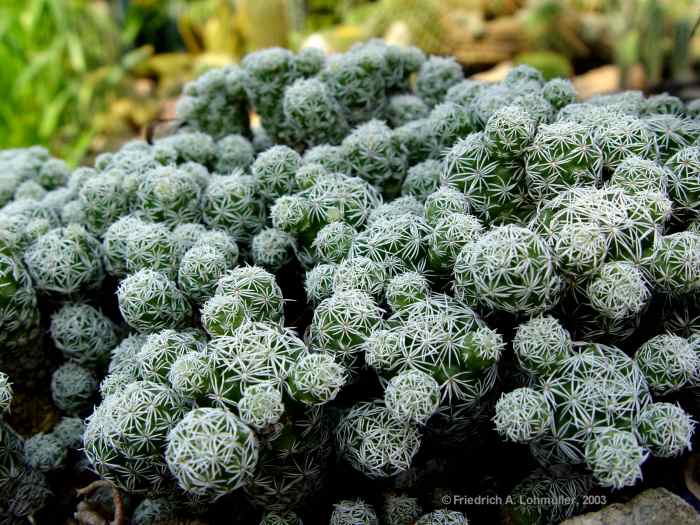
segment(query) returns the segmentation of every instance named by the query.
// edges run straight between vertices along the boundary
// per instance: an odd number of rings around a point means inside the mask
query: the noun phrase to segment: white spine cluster
[[[224,409],[210,408],[201,408],[190,411],[169,433],[166,454],[167,465],[182,489],[194,494],[215,499],[230,493],[242,486],[252,478],[258,459],[258,444],[254,433],[238,417]]]

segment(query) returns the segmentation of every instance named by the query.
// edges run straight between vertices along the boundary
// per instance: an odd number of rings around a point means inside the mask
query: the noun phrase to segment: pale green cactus
[[[117,290],[119,309],[127,323],[141,333],[152,333],[165,328],[177,328],[186,325],[191,315],[191,307],[182,293],[166,275],[152,270],[145,269],[132,274],[122,281]]]
[[[641,464],[648,458],[648,454],[638,443],[632,432],[611,427],[596,428],[586,446],[586,462],[600,484],[605,487],[620,488],[633,485],[642,477]]]
[[[232,413],[224,409],[212,408],[200,408],[191,411],[174,426],[167,439],[166,459],[169,468],[183,489],[193,494],[215,499],[232,492],[246,483],[252,476],[258,461],[258,444],[254,432]]]

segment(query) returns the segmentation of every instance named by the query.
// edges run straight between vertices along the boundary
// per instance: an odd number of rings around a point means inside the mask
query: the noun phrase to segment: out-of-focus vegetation
[[[72,160],[80,159],[92,140],[96,131],[95,113],[105,108],[108,99],[118,93],[128,81],[129,72],[151,54],[149,47],[132,48],[129,34],[116,23],[107,3],[54,0],[28,0],[24,2],[3,2],[0,6],[0,62],[2,69],[0,76],[0,147],[16,147],[34,143],[49,144]]]
[[[0,2],[0,126],[0,149],[42,143],[69,162],[76,163],[90,153],[109,147],[110,143],[136,134],[162,110],[162,101],[177,96],[183,83],[206,68],[230,62],[251,49],[273,45],[288,45],[289,18],[278,14],[286,12],[286,0],[245,1],[215,0],[27,0],[19,2]],[[251,27],[266,27],[265,31],[249,31]]]
[[[429,53],[455,55],[469,72],[478,72],[504,62],[527,63],[541,69],[546,76],[571,76],[605,64],[615,64],[615,81],[621,87],[649,88],[669,81],[690,82],[700,53],[700,37],[690,35],[700,11],[700,0],[199,0],[25,0],[0,4],[0,148],[42,144],[73,163],[135,135],[157,117],[172,115],[171,106],[183,83],[207,68],[228,63],[253,50],[275,45],[296,48],[306,45],[320,46],[327,51],[344,50],[358,41],[373,37],[419,46]]]

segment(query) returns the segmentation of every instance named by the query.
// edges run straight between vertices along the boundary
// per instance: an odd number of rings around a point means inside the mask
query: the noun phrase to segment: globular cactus
[[[173,499],[166,497],[161,497],[157,498],[144,498],[134,510],[131,519],[134,525],[155,525],[164,520],[169,520],[176,519],[178,515],[178,505]]]
[[[505,343],[500,335],[488,328],[476,314],[462,303],[443,295],[433,294],[424,299],[415,301],[394,313],[384,324],[384,328],[378,327],[362,346],[367,364],[373,367],[383,382],[402,372],[417,370],[432,376],[440,386],[441,409],[448,407],[473,407],[492,387],[496,378],[496,368]],[[463,342],[457,347],[451,343],[455,337]]]
[[[668,186],[669,194],[674,203],[682,212],[689,213],[693,216],[698,214],[695,212],[700,204],[700,186],[698,173],[700,173],[700,147],[696,146],[691,146],[677,151],[666,163],[666,167],[670,170],[669,175],[669,182]]]
[[[248,54],[241,63],[246,75],[245,80],[245,89],[248,97],[258,114],[262,117],[262,121],[265,131],[276,141],[284,141],[289,139],[289,131],[283,111],[283,100],[285,88],[293,83],[297,79],[316,74],[324,62],[315,54],[305,54],[301,53],[297,56],[285,49],[277,48],[269,48]]]
[[[186,411],[183,401],[169,386],[147,381],[137,381],[129,384],[120,392],[105,397],[86,421],[86,428],[83,436],[84,452],[93,468],[99,475],[115,484],[118,488],[131,493],[158,493],[166,482],[168,469],[162,454],[167,442],[168,433],[175,423],[182,418]]]
[[[403,215],[408,215],[420,218],[424,216],[423,204],[413,196],[409,195],[396,198],[388,202],[383,202],[371,211],[367,222],[367,226],[371,226],[382,220],[393,219]]]
[[[451,273],[459,254],[464,246],[480,238],[484,230],[482,225],[478,219],[472,215],[456,212],[445,215],[434,224],[432,230],[428,235],[428,264],[431,270],[436,273],[446,275]]]
[[[174,226],[183,223],[196,221],[200,220],[200,208],[199,203],[201,190],[193,176],[181,169],[170,166],[157,168],[147,173],[140,184],[137,195],[139,211],[148,219],[155,222],[162,222],[170,226]]]
[[[282,395],[279,389],[270,384],[260,383],[248,387],[244,390],[237,406],[239,416],[242,422],[259,432],[263,432],[267,429],[273,428],[280,420],[285,410]]]
[[[678,115],[685,112],[685,104],[681,99],[677,97],[664,92],[664,93],[655,94],[650,96],[644,100],[642,109],[643,113],[651,115],[663,115],[661,114]]]
[[[147,269],[164,273],[171,279],[176,279],[182,253],[182,247],[173,233],[163,223],[150,223],[142,222],[139,226],[126,233],[125,242],[125,266],[128,273],[132,274],[143,269]]]
[[[401,194],[404,196],[411,195],[422,201],[439,188],[442,170],[441,163],[433,159],[429,159],[414,165],[408,169],[407,174],[401,186]]]
[[[595,141],[599,144],[603,154],[603,165],[606,170],[614,171],[625,158],[632,155],[648,159],[653,158],[657,153],[657,144],[654,136],[641,119],[626,115],[617,117],[611,117],[598,128],[595,133]]]
[[[497,154],[497,150],[486,137],[483,132],[471,134],[461,139],[445,154],[443,167],[442,182],[464,193],[470,206],[480,219],[489,222],[505,221],[522,212],[528,199],[524,170],[505,159],[500,158]]]
[[[432,415],[437,411],[440,400],[440,387],[433,377],[421,371],[414,370],[402,372],[393,377],[386,386],[384,398],[386,407],[398,421],[411,422],[424,425]]]
[[[216,163],[213,170],[220,175],[226,175],[231,173],[237,169],[246,170],[252,165],[255,157],[255,152],[253,147],[249,140],[242,135],[233,133],[224,136],[217,141],[216,146],[217,151],[216,158]]]
[[[278,321],[282,319],[284,302],[283,294],[273,274],[257,266],[241,266],[229,271],[220,278],[217,284],[216,295],[225,295],[239,298],[248,312],[250,317],[256,320],[262,320]]]
[[[64,185],[68,181],[70,174],[70,169],[67,163],[60,159],[50,158],[43,162],[37,175],[36,181],[43,187],[48,190],[51,190]]]
[[[148,336],[135,357],[137,364],[137,376],[143,380],[161,383],[167,383],[168,375],[173,363],[182,355],[202,349],[204,345],[200,335],[193,330],[179,332],[172,329],[166,329]]]
[[[644,343],[637,351],[635,355],[635,362],[643,374],[652,392],[658,395],[663,395],[688,386],[696,380],[700,371],[700,358],[687,339],[673,335],[665,334],[653,337]]]
[[[23,199],[41,201],[47,193],[45,189],[35,181],[29,180],[18,185],[14,195],[16,200],[25,200]]]
[[[629,431],[633,430],[641,409],[651,398],[643,375],[635,363],[617,348],[596,344],[577,343],[572,350],[551,373],[540,378],[533,389],[544,394],[552,414],[551,423],[537,440],[531,441],[531,448],[542,461],[581,462],[583,458],[583,449],[593,426],[612,426]],[[515,419],[510,420],[497,409],[496,420],[500,422],[499,431],[508,434],[519,435]],[[509,405],[503,404],[503,410]]]
[[[164,146],[172,148],[175,154],[175,160],[180,163],[194,162],[203,165],[208,165],[212,160],[216,152],[216,146],[213,138],[208,134],[197,131],[184,130],[172,135],[170,135],[158,141],[156,146],[160,147]]]
[[[647,448],[655,457],[671,457],[676,456],[691,448],[691,440],[695,426],[695,421],[680,406],[669,403],[659,402],[649,404],[641,411],[637,426],[637,431],[642,445]]]
[[[484,128],[484,138],[491,146],[496,155],[506,158],[511,158],[522,154],[534,138],[537,128],[537,122],[530,116],[526,110],[517,105],[511,105],[498,110],[488,119]]]
[[[384,79],[387,92],[392,92],[397,91],[401,92],[409,90],[409,85],[410,77],[417,72],[426,59],[422,50],[414,46],[410,46],[387,44],[384,40],[374,38],[363,44],[355,44],[350,49],[351,51],[365,47],[376,50],[383,54],[385,63]]]
[[[600,267],[598,274],[589,281],[586,292],[590,305],[602,316],[617,321],[628,319],[637,316],[647,307],[651,294],[646,281],[641,271],[634,265],[627,262],[609,262]]]
[[[542,199],[579,185],[598,185],[601,179],[602,152],[595,142],[591,131],[584,125],[568,121],[561,121],[540,126],[531,143],[525,151],[525,174],[528,192],[535,199]]]
[[[330,525],[379,525],[379,520],[373,506],[368,504],[360,499],[355,500],[343,500],[333,505],[333,511],[330,518]]]
[[[433,227],[442,219],[453,213],[469,213],[470,209],[470,204],[465,195],[460,191],[452,187],[442,185],[426,197],[424,205],[424,212],[425,218],[429,225]]]
[[[648,453],[638,443],[632,432],[611,427],[596,428],[586,446],[585,454],[586,458],[586,463],[593,472],[599,484],[605,487],[620,488],[626,486],[634,485],[642,476],[641,465],[648,457]]]
[[[610,185],[619,187],[625,189],[628,193],[657,192],[665,193],[667,189],[669,174],[667,169],[658,164],[654,161],[634,156],[630,156],[620,162],[608,181]]]
[[[354,290],[360,291],[377,298],[382,296],[384,290],[386,279],[386,272],[383,264],[363,256],[348,257],[336,266],[333,278],[333,289],[334,293],[346,292]]]
[[[376,219],[363,231],[354,238],[350,252],[351,256],[364,256],[383,266],[389,277],[408,271],[422,271],[427,265],[427,248],[425,240],[429,230],[427,223],[422,217],[408,213]]]
[[[270,207],[270,215],[274,228],[286,233],[297,235],[303,233],[310,227],[309,212],[306,199],[299,195],[286,195],[276,199],[274,204]],[[307,188],[312,186],[315,181],[315,177],[309,181],[304,180],[302,184],[310,186],[301,186]],[[313,171],[305,168],[314,167],[318,165],[310,165],[300,168],[297,172],[297,176],[301,171],[310,172]],[[323,174],[327,173],[324,170],[317,170]]]
[[[240,252],[239,248],[236,242],[230,235],[223,231],[219,230],[209,230],[198,237],[197,241],[191,246],[194,247],[204,245],[208,245],[213,247],[222,252],[227,262],[228,267],[233,268],[239,260]]]
[[[19,476],[25,470],[24,459],[24,440],[6,423],[0,420],[0,473],[2,476],[0,479],[0,489],[4,490],[8,483]]]
[[[542,436],[551,424],[552,412],[545,395],[531,388],[523,387],[504,394],[496,404],[496,415],[494,419],[497,431],[511,441],[525,443]]]
[[[102,261],[102,250],[98,241],[81,226],[75,224],[71,224],[65,227],[54,229],[37,239],[27,250],[25,254],[25,262],[37,288],[43,291],[66,295],[74,294],[82,290],[94,289],[100,285],[104,276],[104,271]]]
[[[558,320],[550,316],[539,316],[519,325],[513,339],[513,349],[520,367],[532,374],[539,375],[546,375],[556,370],[571,353],[573,349],[572,340],[568,331],[562,326]]]
[[[218,281],[231,267],[230,260],[223,251],[211,244],[203,242],[192,247],[184,253],[178,271],[178,283],[179,287],[188,299],[195,303],[202,303],[214,295]]]
[[[338,450],[341,456],[355,468],[370,478],[380,478],[392,476],[409,468],[413,458],[418,451],[421,441],[417,428],[413,423],[396,420],[389,409],[379,402],[364,402],[355,406],[341,420],[335,431]]]
[[[388,305],[395,313],[417,302],[426,300],[430,294],[430,285],[427,278],[424,275],[417,272],[406,272],[397,275],[390,279],[386,284],[385,298]]]
[[[181,487],[187,491],[200,496],[215,499],[232,492],[246,483],[252,476],[258,460],[258,444],[254,433],[238,417],[224,409],[212,408],[199,408],[191,411],[174,426],[167,438],[166,460],[169,468]]]
[[[429,123],[429,118],[425,118],[414,120],[396,128],[392,132],[393,139],[398,149],[404,156],[409,166],[431,159],[437,160],[439,156],[438,142]]]
[[[110,224],[103,236],[102,243],[104,263],[106,271],[111,275],[119,277],[123,277],[127,272],[127,241],[129,237],[135,235],[137,230],[144,228],[144,222],[134,215],[127,215]]]
[[[514,225],[507,225],[494,228],[472,243],[464,246],[458,256],[454,268],[456,293],[470,304],[481,305],[515,314],[541,312],[553,307],[558,301],[561,288],[561,279],[555,271],[552,254],[544,241],[540,236],[528,229]]]
[[[118,219],[129,211],[129,199],[124,187],[123,176],[119,171],[115,170],[96,177],[91,177],[84,183],[80,189],[78,201],[81,207],[82,221],[90,232],[96,235],[101,235]]]
[[[257,184],[254,178],[237,169],[224,176],[213,176],[203,194],[202,214],[204,222],[211,228],[223,230],[231,235],[236,242],[248,240],[263,227],[265,216],[264,205],[257,192]]]
[[[350,174],[364,179],[388,195],[396,195],[400,190],[400,185],[406,171],[406,161],[405,157],[393,138],[391,130],[383,121],[372,120],[354,129],[342,142],[341,146],[346,162],[350,168]]]
[[[62,446],[68,449],[77,450],[82,447],[82,436],[84,432],[85,426],[83,419],[76,417],[70,417],[64,416],[54,427],[50,433],[60,442]]]
[[[205,302],[201,310],[201,318],[202,326],[211,337],[217,336],[232,335],[238,327],[250,318],[248,310],[242,300],[238,297],[227,295],[214,295]]]
[[[511,88],[516,88],[522,90],[535,90],[541,88],[544,83],[544,78],[541,71],[527,64],[520,64],[510,69],[509,69],[503,81],[504,85]]]
[[[315,266],[310,270],[306,272],[304,286],[307,299],[313,304],[317,304],[333,295],[334,278],[337,265],[332,263],[323,263]]]
[[[0,254],[0,314],[0,343],[9,350],[25,346],[37,338],[39,334],[39,311],[37,307],[37,297],[29,274],[22,264],[10,256]]]
[[[54,402],[59,409],[70,415],[76,415],[88,408],[93,397],[97,390],[97,382],[93,373],[86,369],[73,363],[68,362],[59,367],[53,374],[51,381],[51,393]]]
[[[277,271],[293,260],[295,256],[296,244],[294,238],[289,234],[281,230],[274,228],[265,228],[252,237],[251,244],[251,255],[255,264],[266,268],[272,271]]]
[[[246,389],[254,385],[265,384],[280,387],[286,380],[294,364],[306,351],[306,347],[293,331],[275,325],[258,322],[245,322],[229,336],[214,337],[206,346],[209,369],[209,384],[205,395],[214,405],[224,407],[234,407],[240,400]]]
[[[322,301],[315,309],[309,332],[312,347],[329,352],[337,356],[342,365],[352,367],[361,351],[364,339],[372,333],[382,322],[381,311],[371,296],[362,291],[354,290],[350,290],[337,293]]]
[[[285,90],[283,102],[283,110],[287,125],[291,128],[290,133],[295,139],[308,146],[326,143],[335,144],[339,143],[348,131],[348,125],[342,112],[340,104],[336,100],[326,83],[317,78],[298,79]]]
[[[649,254],[642,263],[644,270],[648,273],[655,288],[665,293],[675,296],[680,296],[694,293],[700,284],[700,235],[689,230],[668,235],[657,237]]]
[[[538,469],[516,485],[506,498],[506,502],[503,508],[505,515],[516,522],[531,523],[539,525],[555,525],[573,516],[580,514],[585,507],[584,502],[584,496],[590,493],[593,486],[592,477],[588,474],[578,472],[565,465],[555,465],[547,469]]]
[[[575,102],[577,97],[577,94],[574,86],[568,79],[558,78],[547,81],[542,88],[542,96],[557,110]]]
[[[63,467],[66,461],[67,455],[67,448],[52,434],[37,433],[25,441],[24,450],[25,460],[28,466],[40,472],[48,472],[57,470]]]
[[[446,92],[444,100],[447,102],[453,102],[468,108],[470,108],[474,100],[479,93],[486,85],[483,81],[472,79],[465,79],[451,86]]]
[[[347,373],[345,368],[334,360],[332,355],[325,353],[310,353],[303,356],[293,365],[287,378],[287,386],[292,397],[296,400],[311,406],[321,405],[333,400],[347,381]]]
[[[265,199],[272,200],[285,194],[292,193],[296,188],[294,174],[301,164],[301,157],[292,149],[286,146],[278,145],[268,149],[258,156],[251,167],[251,172],[260,193]]]
[[[431,56],[421,65],[416,78],[416,93],[431,107],[436,105],[443,100],[449,88],[460,82],[465,78],[461,67],[453,57],[447,57]]]
[[[313,242],[312,247],[315,251],[317,259],[324,263],[339,263],[348,256],[354,239],[357,233],[352,226],[344,222],[331,222],[319,230]]]
[[[170,366],[168,373],[168,381],[176,393],[187,399],[196,400],[203,399],[209,389],[210,381],[210,372],[209,361],[203,349],[188,352],[179,356]]]
[[[172,229],[172,233],[180,247],[181,253],[184,253],[192,247],[199,241],[200,237],[207,234],[208,230],[203,224],[196,222],[186,222],[177,225]]]
[[[101,312],[90,305],[83,303],[65,304],[52,316],[50,329],[52,338],[56,347],[61,351],[66,358],[84,366],[92,367],[103,366],[109,361],[109,354],[118,341],[116,328],[113,322]]]
[[[470,109],[453,102],[442,102],[434,107],[428,116],[427,123],[431,134],[434,138],[436,142],[437,151],[441,154],[458,140],[476,130],[476,126],[473,115]]]
[[[119,309],[127,323],[140,332],[151,333],[166,328],[177,328],[186,324],[191,316],[191,307],[180,290],[176,286],[165,274],[151,270],[145,269],[130,275],[121,282],[117,290]]]
[[[328,176],[320,177],[312,187],[304,193],[310,209],[310,222],[319,229],[329,223],[335,221],[343,221],[357,228],[365,224],[370,216],[370,212],[380,204],[381,198],[376,188],[358,177],[351,177],[340,174],[329,174]]]
[[[341,147],[327,144],[323,144],[312,147],[306,150],[302,158],[304,166],[313,164],[321,166],[330,173],[346,173],[349,168],[346,163]],[[297,184],[303,188],[308,187],[301,183],[297,177]]]
[[[332,95],[341,105],[343,113],[348,123],[352,125],[368,120],[374,116],[378,110],[383,110],[387,103],[386,84],[384,77],[386,70],[386,58],[381,49],[375,46],[365,45],[356,47],[350,52],[333,56],[328,59],[320,75],[321,79],[327,84]]]
[[[390,97],[386,109],[386,117],[389,124],[395,128],[414,120],[427,117],[429,113],[429,109],[426,103],[418,96],[409,94],[401,94]]]
[[[693,119],[688,119],[677,115],[665,114],[653,114],[642,119],[647,127],[653,134],[656,139],[659,151],[658,158],[659,162],[664,162],[678,151],[684,148],[695,144],[700,135],[700,125]]]
[[[231,134],[246,134],[249,126],[248,119],[247,97],[245,90],[245,76],[242,70],[237,66],[232,65],[227,67],[212,69],[184,86],[183,93],[176,106],[176,116],[193,128],[210,134],[216,137]]]
[[[136,356],[147,339],[147,335],[133,334],[127,337],[111,350],[108,368],[108,373],[125,372],[135,378],[138,365],[134,356]]]
[[[421,507],[417,499],[404,494],[390,494],[385,497],[381,510],[381,515],[384,523],[388,525],[411,525],[422,513]]]
[[[656,193],[657,198],[648,193],[632,195],[620,188],[610,187],[599,189],[588,187],[578,187],[562,193],[541,203],[531,223],[531,228],[556,240],[564,226],[579,223],[594,224],[604,237],[606,246],[605,255],[607,259],[639,264],[643,260],[646,249],[652,246],[656,232],[662,227],[670,215],[671,203],[664,197]]]

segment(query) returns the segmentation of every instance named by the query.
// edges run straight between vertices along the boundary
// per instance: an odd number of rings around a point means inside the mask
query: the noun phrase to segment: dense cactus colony
[[[380,496],[339,491],[326,519],[333,525],[467,524],[463,512],[424,501],[413,483],[426,463],[421,450],[470,442],[482,426],[494,428],[504,441],[526,444],[538,469],[510,491],[518,496],[581,496],[594,484],[614,490],[639,482],[648,456],[675,457],[690,449],[697,415],[681,394],[697,386],[700,369],[698,302],[700,286],[700,123],[679,98],[628,92],[579,101],[570,81],[545,80],[537,70],[518,65],[499,84],[466,79],[456,60],[371,41],[331,57],[310,49],[295,53],[277,48],[250,53],[239,65],[212,70],[186,85],[177,106],[178,130],[152,144],[135,140],[74,171],[39,147],[0,152],[0,365],[0,413],[9,418],[14,383],[26,380],[14,357],[41,347],[52,353],[51,396],[62,417],[52,429],[24,439],[0,420],[0,512],[19,518],[39,510],[50,496],[45,476],[68,468],[76,453],[85,455],[93,472],[142,500],[133,513],[133,523],[150,523],[245,499],[265,525],[299,523],[324,490],[334,490],[337,468],[389,490]],[[507,507],[523,523],[554,523],[582,509],[580,503]],[[261,118],[259,126],[249,119],[251,109]]]

